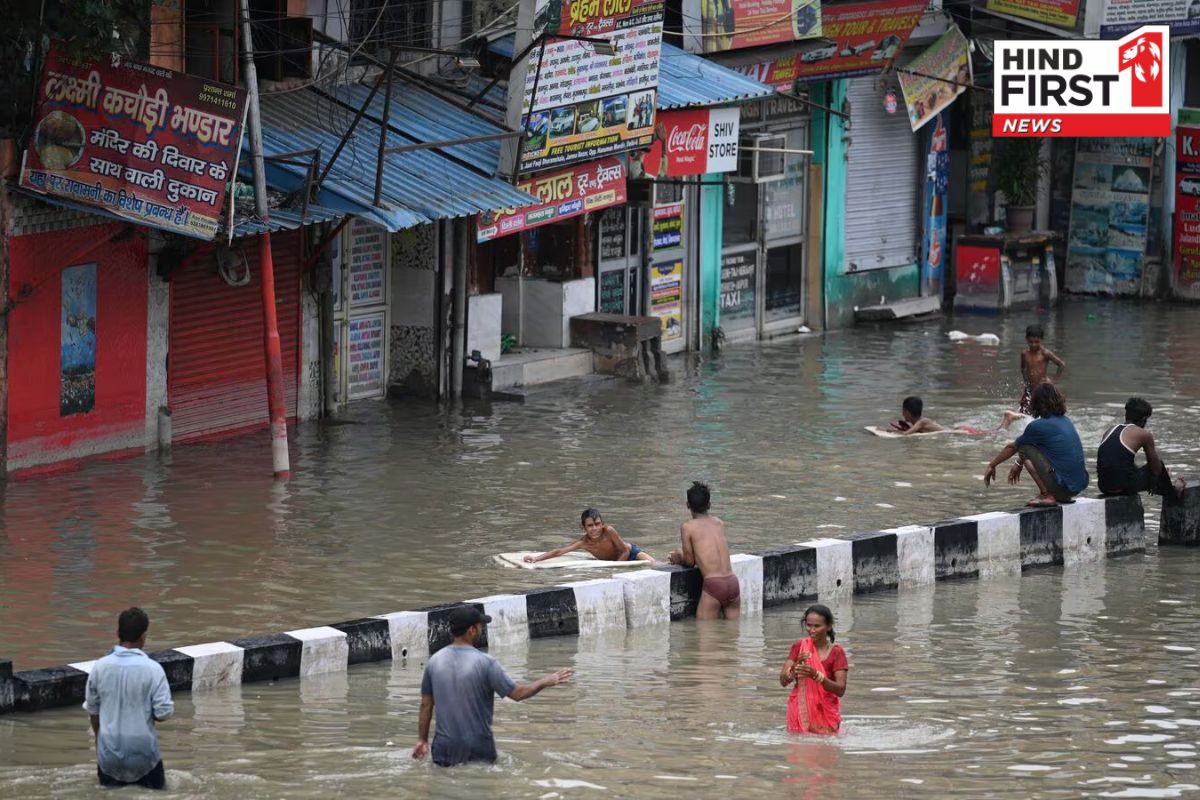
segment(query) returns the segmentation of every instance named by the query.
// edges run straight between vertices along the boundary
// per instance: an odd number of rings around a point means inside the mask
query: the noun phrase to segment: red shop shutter
[[[169,357],[169,402],[173,412],[172,426],[173,442],[187,442],[269,424],[264,351],[264,330],[257,238],[239,240],[251,271],[251,281],[243,287],[230,287],[217,273],[213,254],[201,255],[172,276]],[[300,337],[300,277],[303,258],[303,231],[272,236],[277,312],[283,365],[285,405],[289,421],[296,419]]]

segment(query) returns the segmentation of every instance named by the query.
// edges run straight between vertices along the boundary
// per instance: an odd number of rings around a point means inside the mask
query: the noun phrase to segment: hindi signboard
[[[1200,34],[1200,5],[1193,0],[1105,0],[1101,14],[1100,33],[1101,38],[1121,38],[1146,25],[1169,25],[1172,38]]]
[[[626,174],[621,162],[615,159],[606,160],[545,175],[528,178],[517,184],[517,189],[540,198],[542,202],[535,205],[485,212],[477,216],[477,242],[483,242],[626,202]]]
[[[593,160],[650,145],[653,136],[664,11],[664,0],[538,0],[537,23],[546,39],[531,51],[523,101],[521,155],[517,171],[522,174]],[[609,40],[617,52],[612,56],[598,56],[592,43],[573,40],[555,40],[554,34]]]
[[[650,270],[650,315],[661,319],[663,341],[678,339],[683,335],[682,319],[683,307],[682,279],[683,271],[683,260],[675,260],[670,262],[652,266]]]
[[[718,53],[742,48],[781,44],[798,40],[822,36],[822,16],[820,0],[683,0],[684,39],[687,51],[695,53]]]
[[[827,44],[820,44],[788,57],[768,62],[732,67],[737,71],[783,92],[791,92],[795,84],[877,73],[888,67],[902,49],[919,22],[928,4],[926,0],[870,0],[872,1],[826,6],[822,15],[822,38],[832,40]]]
[[[901,85],[913,132],[918,130],[933,119],[965,92],[971,82],[971,66],[968,40],[956,25],[930,47],[898,71]]]
[[[1200,109],[1179,109],[1176,146],[1176,207],[1174,233],[1174,264],[1178,283],[1189,287],[1200,281]]]
[[[986,6],[987,10],[1031,20],[1053,26],[1070,29],[1076,26],[1078,15],[1079,0],[987,0]]]
[[[33,137],[25,154],[19,185],[36,192],[103,209],[133,222],[209,240],[217,237],[227,185],[235,174],[245,108],[245,90],[114,56],[105,60],[74,57],[52,46],[38,93]]]

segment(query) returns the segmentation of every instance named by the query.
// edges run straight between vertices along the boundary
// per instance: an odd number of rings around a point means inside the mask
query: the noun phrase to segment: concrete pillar
[[[1181,502],[1168,504],[1164,502],[1161,517],[1159,537],[1158,541],[1160,545],[1186,546],[1193,547],[1200,546],[1200,486],[1189,486],[1185,491]]]

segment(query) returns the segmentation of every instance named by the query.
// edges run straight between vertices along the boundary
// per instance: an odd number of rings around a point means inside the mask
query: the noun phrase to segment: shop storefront
[[[720,286],[720,326],[729,340],[769,336],[798,329],[804,323],[806,256],[808,228],[808,162],[799,151],[810,149],[810,115],[805,104],[791,98],[777,97],[758,104],[743,106],[741,118],[742,154],[736,180],[730,180],[724,188],[723,241]]]

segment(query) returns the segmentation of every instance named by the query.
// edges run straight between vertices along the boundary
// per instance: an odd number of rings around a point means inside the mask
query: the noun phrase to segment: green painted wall
[[[723,175],[716,174],[703,176],[704,185],[700,187],[701,198],[700,261],[699,269],[700,281],[700,312],[701,348],[706,349],[711,346],[712,331],[719,325],[719,300],[724,202],[723,197],[724,187],[717,182],[722,180]],[[712,181],[716,185],[707,185]]]
[[[829,330],[854,325],[854,307],[878,304],[881,295],[890,301],[919,296],[919,264],[885,270],[878,270],[861,273],[842,273],[844,258],[847,151],[845,124],[841,117],[818,112],[814,116],[814,157],[823,160],[825,181],[823,246],[825,303],[825,325]],[[836,80],[820,85],[813,101],[840,110],[846,97],[847,85],[845,80]]]

